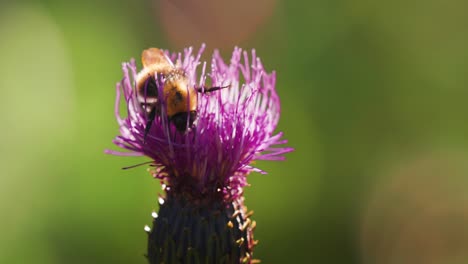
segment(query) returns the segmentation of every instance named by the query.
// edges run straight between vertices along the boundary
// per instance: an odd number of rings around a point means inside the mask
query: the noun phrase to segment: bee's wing
[[[153,70],[157,71],[161,71],[157,69],[160,69],[170,68],[174,67],[173,63],[171,61],[166,55],[163,51],[157,48],[150,48],[142,51],[142,63],[145,68],[156,68]]]

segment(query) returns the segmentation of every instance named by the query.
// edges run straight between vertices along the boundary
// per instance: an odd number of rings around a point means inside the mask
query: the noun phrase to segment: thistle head
[[[164,53],[167,59],[177,71],[181,71],[188,80],[188,87],[197,87],[197,89],[187,89],[187,93],[196,96],[196,100],[186,100],[187,104],[196,102],[196,107],[186,107],[195,111],[184,113],[194,118],[186,119],[187,129],[181,132],[171,120],[172,116],[168,115],[168,99],[164,84],[169,82],[170,75],[157,72],[152,76],[157,90],[157,102],[154,117],[150,118],[147,110],[139,97],[136,87],[139,73],[134,60],[122,65],[124,78],[117,85],[117,93],[115,113],[120,129],[120,134],[113,140],[116,145],[131,152],[108,151],[108,154],[146,156],[152,160],[152,175],[163,182],[168,195],[179,194],[195,199],[221,199],[228,202],[242,196],[243,188],[247,183],[246,176],[252,171],[266,173],[252,164],[256,160],[284,160],[283,154],[292,151],[291,148],[280,146],[288,141],[281,139],[282,133],[274,133],[280,114],[280,101],[275,89],[276,81],[276,74],[266,72],[260,60],[253,51],[249,54],[239,48],[235,48],[229,63],[224,62],[217,50],[212,56],[210,71],[200,59],[205,47],[203,45],[200,50],[194,54],[192,48],[185,49],[183,53]],[[119,110],[122,99],[126,103],[127,115],[122,116]],[[213,87],[228,87],[207,94],[203,89]]]

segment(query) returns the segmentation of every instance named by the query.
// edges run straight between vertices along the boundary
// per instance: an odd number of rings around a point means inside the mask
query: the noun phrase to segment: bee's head
[[[197,111],[192,111],[188,112],[182,112],[178,113],[171,117],[171,121],[179,132],[185,132],[187,128],[187,124],[189,129],[193,124],[196,119],[197,115]]]

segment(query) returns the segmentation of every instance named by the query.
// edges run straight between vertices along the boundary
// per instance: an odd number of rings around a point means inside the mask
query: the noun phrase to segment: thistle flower
[[[120,135],[115,138],[114,143],[118,146],[131,152],[106,151],[111,154],[130,156],[148,156],[151,160],[151,174],[162,182],[164,193],[159,199],[160,205],[159,214],[154,212],[153,229],[146,227],[149,236],[147,257],[151,263],[183,263],[191,261],[195,263],[255,263],[252,257],[254,245],[253,232],[256,223],[250,219],[251,215],[244,206],[243,189],[247,184],[246,177],[251,172],[266,173],[251,164],[256,160],[284,160],[283,154],[293,150],[282,145],[288,141],[281,139],[283,133],[273,134],[279,119],[280,103],[275,89],[276,75],[265,71],[260,60],[253,50],[250,56],[239,48],[234,50],[230,63],[226,64],[217,51],[213,54],[210,73],[206,73],[206,63],[201,63],[200,58],[204,50],[204,46],[194,55],[191,48],[185,49],[183,53],[166,53],[167,58],[183,71],[192,87],[206,87],[208,76],[213,86],[230,87],[210,93],[197,93],[197,118],[186,131],[180,132],[170,120],[165,107],[167,98],[163,94],[162,88],[168,76],[156,73],[154,78],[158,93],[158,114],[151,122],[151,128],[145,132],[149,118],[136,93],[137,68],[134,60],[123,64],[123,79],[117,86],[117,94],[115,112],[120,129]],[[122,97],[125,101],[127,111],[126,118],[120,115],[119,110]]]

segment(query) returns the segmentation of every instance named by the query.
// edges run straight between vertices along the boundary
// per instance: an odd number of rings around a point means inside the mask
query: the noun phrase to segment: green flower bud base
[[[219,201],[194,199],[172,195],[168,196],[160,206],[159,215],[153,220],[153,228],[149,233],[147,258],[151,264],[162,263],[166,264],[179,263],[252,263],[256,263],[259,261],[252,259],[253,249],[257,241],[253,241],[253,233],[256,223],[249,218],[252,213],[247,213],[242,197],[230,202],[226,202],[221,199]]]

